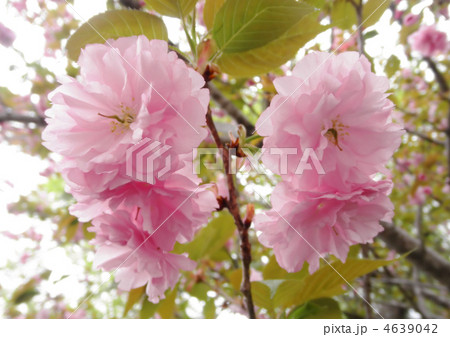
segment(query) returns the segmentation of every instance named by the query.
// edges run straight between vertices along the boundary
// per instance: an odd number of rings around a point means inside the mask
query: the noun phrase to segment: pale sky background
[[[46,163],[38,158],[23,154],[19,148],[2,143],[0,149],[0,233],[6,231],[19,235],[32,227],[44,237],[41,244],[40,256],[32,257],[16,271],[8,275],[1,271],[7,262],[18,261],[26,248],[32,245],[31,240],[12,240],[0,234],[0,283],[4,289],[13,291],[23,280],[23,276],[32,277],[37,270],[41,270],[43,266],[53,271],[52,279],[57,279],[64,275],[71,275],[55,285],[49,282],[46,289],[54,296],[64,294],[69,305],[75,307],[80,296],[84,294],[85,290],[79,281],[85,278],[82,266],[52,239],[54,225],[30,218],[26,215],[9,215],[5,205],[18,200],[20,195],[27,195],[39,185],[47,180],[38,174],[46,168]],[[43,57],[45,41],[43,28],[27,23],[23,18],[12,15],[16,10],[6,11],[6,0],[0,0],[0,22],[14,30],[17,36],[13,47],[23,52],[28,62],[41,60],[41,64],[58,73],[64,73],[66,63],[63,53],[58,53],[59,59]],[[403,52],[403,47],[397,44],[397,34],[400,29],[398,24],[390,25],[391,12],[387,11],[379,22],[368,30],[378,30],[378,35],[366,41],[366,50],[369,55],[386,60],[390,55],[395,54],[402,61],[402,67],[406,67],[408,63]],[[14,51],[0,45],[0,86],[6,86],[14,93],[24,95],[29,93],[30,83],[24,83],[21,77],[26,71],[24,64]],[[74,13],[74,17],[82,21],[106,10],[106,1],[76,0],[74,4],[75,10],[81,17]],[[165,18],[171,40],[178,43],[180,34],[178,19]],[[329,48],[331,32],[327,31],[319,35],[315,41],[309,43],[307,47],[319,41],[325,49]],[[450,32],[450,22],[442,20],[437,24],[440,30]],[[413,13],[417,14],[433,0],[422,2],[413,8]],[[433,23],[433,16],[428,10],[424,12],[424,23]],[[30,10],[39,10],[36,0],[28,0]],[[194,298],[192,304],[194,316],[199,305]],[[239,316],[228,312],[223,312],[221,318]],[[5,303],[0,300],[0,312],[3,311]],[[10,72],[10,65],[16,65],[16,70]],[[101,279],[106,279],[109,274],[104,272]],[[26,310],[25,304],[18,310]],[[381,66],[376,66],[377,72],[381,70]],[[73,251],[76,255],[76,246]]]

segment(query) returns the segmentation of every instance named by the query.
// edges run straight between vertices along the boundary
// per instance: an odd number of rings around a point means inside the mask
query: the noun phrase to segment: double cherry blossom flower
[[[393,214],[393,206],[387,196],[391,189],[391,181],[374,181],[376,173],[387,173],[385,165],[400,144],[403,131],[400,126],[392,122],[391,117],[393,105],[387,98],[388,78],[372,74],[369,60],[355,52],[346,52],[338,55],[316,52],[306,56],[293,68],[292,75],[275,79],[274,84],[278,92],[267,109],[261,115],[256,125],[257,132],[265,137],[263,148],[283,148],[288,159],[286,172],[280,168],[280,156],[274,156],[268,151],[264,151],[263,162],[274,172],[281,175],[283,181],[277,185],[272,195],[272,210],[255,217],[256,229],[261,232],[259,239],[265,245],[273,248],[279,264],[289,272],[299,271],[305,262],[309,263],[309,272],[314,272],[319,266],[319,258],[330,252],[345,262],[350,245],[370,242],[382,229],[378,222],[382,220],[389,221]],[[320,162],[324,172],[319,172],[312,167],[299,174],[296,170],[301,154],[308,149],[314,151]],[[300,156],[289,156],[293,148]]]
[[[43,134],[44,146],[64,156],[59,168],[71,193],[78,202],[70,208],[71,212],[83,221],[92,221],[98,249],[95,263],[106,270],[117,270],[116,279],[121,289],[128,290],[147,284],[147,294],[150,300],[155,302],[164,297],[165,290],[176,285],[180,269],[192,269],[195,263],[184,256],[170,254],[176,242],[184,243],[192,239],[198,229],[207,222],[208,218],[218,205],[214,193],[205,186],[200,186],[200,180],[191,169],[192,152],[206,137],[205,116],[209,102],[209,91],[205,89],[203,77],[179,59],[175,52],[168,52],[167,42],[157,40],[148,40],[144,35],[110,40],[106,45],[94,44],[86,46],[79,59],[80,75],[77,79],[69,78],[63,79],[62,84],[49,96],[54,106],[46,112],[48,125]],[[156,173],[166,164],[163,157],[155,158],[152,169],[147,168],[146,175],[153,175],[155,183],[151,184],[137,180],[127,174],[127,150],[144,139],[158,142],[167,146],[170,159],[170,170],[160,178]]]

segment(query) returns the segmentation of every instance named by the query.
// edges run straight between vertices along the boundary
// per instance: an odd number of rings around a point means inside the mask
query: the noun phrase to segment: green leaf
[[[125,318],[127,314],[135,304],[136,303],[141,299],[144,294],[145,290],[145,286],[141,286],[143,287],[133,289],[129,292],[127,301],[125,305],[123,316]]]
[[[388,77],[392,77],[400,68],[400,61],[395,55],[391,55],[387,61],[386,65],[385,66],[385,72]]]
[[[363,10],[362,17],[363,27],[367,28],[368,27],[378,22],[378,21],[389,6],[391,2],[390,0],[368,0],[363,6]]]
[[[273,306],[273,302],[271,296],[271,291],[270,287],[262,282],[251,282],[251,287],[254,303],[257,307],[268,309],[266,310],[272,311],[274,307]]]
[[[350,282],[359,277],[396,261],[397,260],[374,260],[360,259],[360,260],[348,258],[345,264],[339,261],[334,262],[321,268],[313,274],[301,280],[285,280],[278,288],[274,297],[274,306],[288,307],[294,305],[299,305],[311,300],[324,297],[332,297],[343,293],[346,291],[344,287]]]
[[[194,8],[196,4],[197,0],[145,0],[146,4],[159,13],[166,16],[177,17],[179,18],[187,16]]]
[[[364,39],[365,41],[369,39],[378,35],[378,32],[375,30],[371,30],[364,34]]]
[[[233,288],[238,292],[240,292],[240,288],[242,280],[242,269],[240,268],[233,270],[232,271],[228,273],[228,278]]]
[[[207,293],[210,289],[211,291],[211,287],[205,283],[201,282],[199,282],[194,285],[192,289],[189,293],[193,296],[199,299],[200,300],[206,301],[208,298]]]
[[[234,53],[241,52],[260,47],[278,38],[293,26],[300,21],[302,17],[314,11],[313,7],[305,3],[298,2],[294,0],[227,0],[218,12],[214,21],[213,32],[213,36],[220,51],[224,53]]]
[[[338,302],[330,298],[323,298],[310,301],[296,308],[289,314],[287,318],[292,319],[342,319],[342,314]]]
[[[336,26],[344,30],[352,29],[350,28],[357,23],[357,18],[356,11],[350,1],[344,0],[338,0],[333,2],[333,6],[330,13],[331,22]]]
[[[139,317],[142,319],[147,319],[152,317],[156,312],[159,306],[159,303],[156,304],[148,301],[147,298],[144,297],[142,304],[141,311],[140,309]]]
[[[249,77],[270,71],[282,65],[291,59],[295,57],[299,49],[312,39],[322,32],[329,28],[328,26],[322,26],[317,20],[318,14],[315,13],[305,16],[295,25],[279,38],[262,47],[250,50],[242,53],[224,54],[216,61],[223,72],[236,77]]]
[[[234,223],[234,219],[228,211],[219,212],[216,217],[211,220],[207,226],[199,231],[194,240],[186,244],[176,246],[174,252],[179,253],[187,252],[190,258],[195,261],[205,257],[210,256],[221,249],[233,234],[236,228]]]
[[[307,264],[303,267],[301,271],[294,273],[289,273],[280,266],[276,260],[275,256],[271,256],[268,263],[264,268],[262,272],[264,280],[283,279],[301,279],[309,275],[308,272],[308,268]]]
[[[27,282],[19,286],[13,293],[11,298],[10,303],[16,305],[27,302],[32,299],[35,295],[39,294],[39,292],[36,288],[36,279],[32,279]]]
[[[216,315],[216,308],[215,303],[213,298],[208,298],[203,308],[203,314],[205,319],[214,319]]]
[[[176,285],[175,288],[172,290],[167,291],[165,295],[167,297],[161,301],[160,302],[158,307],[157,310],[161,317],[161,318],[166,319],[174,318],[175,309],[176,309],[175,305],[175,301],[178,290]]]
[[[214,20],[217,13],[220,9],[225,1],[226,0],[206,0],[205,3],[203,11],[203,19],[208,30],[210,30],[213,26]]]
[[[144,35],[150,39],[168,40],[167,30],[162,19],[154,15],[142,11],[132,10],[113,10],[95,16],[81,26],[69,39],[66,47],[69,58],[75,61],[78,59],[82,48],[89,44],[96,43],[105,43],[109,39],[116,39],[120,37],[139,35]]]

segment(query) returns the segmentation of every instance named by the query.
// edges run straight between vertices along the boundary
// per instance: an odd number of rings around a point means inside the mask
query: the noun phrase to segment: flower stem
[[[233,217],[239,233],[241,244],[240,244],[243,267],[242,268],[243,277],[242,278],[241,291],[245,298],[246,306],[249,318],[253,319],[256,318],[252,295],[250,278],[251,250],[251,245],[248,232],[251,222],[243,221],[241,216],[237,199],[237,191],[234,182],[233,176],[231,173],[228,147],[221,141],[217,130],[212,118],[211,111],[209,107],[206,117],[207,124],[215,141],[218,148],[222,150],[222,157],[224,164],[225,172],[227,179],[229,194],[229,198],[226,200],[225,205]]]

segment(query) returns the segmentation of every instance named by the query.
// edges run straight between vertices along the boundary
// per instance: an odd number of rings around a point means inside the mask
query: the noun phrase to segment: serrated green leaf
[[[176,246],[173,252],[180,253],[187,252],[190,258],[195,261],[205,257],[210,256],[221,249],[233,234],[236,228],[234,223],[234,219],[228,211],[221,211],[216,217],[211,220],[207,226],[199,231],[194,240],[186,244]]]
[[[378,22],[378,21],[389,6],[391,2],[390,0],[368,0],[363,6],[363,10],[362,17],[363,27],[367,28],[368,27],[373,25]]]
[[[213,36],[217,44],[219,50],[224,53],[237,53],[261,47],[278,38],[301,20],[304,16],[313,12],[314,8],[310,5],[292,0],[227,0],[220,9],[215,18],[213,28]]]
[[[241,53],[227,54],[223,54],[217,61],[221,71],[230,75],[237,77],[250,77],[273,70],[295,57],[299,49],[320,33],[328,29],[328,26],[322,26],[317,20],[318,14],[314,13],[304,17],[295,25],[279,38],[262,47],[254,49]]]
[[[345,263],[338,261],[332,263],[321,268],[313,274],[301,280],[286,280],[279,286],[274,297],[274,306],[288,307],[294,305],[300,305],[311,300],[324,297],[332,297],[343,293],[346,291],[344,287],[350,282],[359,277],[375,270],[380,267],[388,265],[397,260],[360,260],[348,258]]]
[[[196,4],[197,0],[145,0],[146,4],[148,5],[157,12],[163,15],[168,16],[181,18],[187,16],[194,8]]]
[[[342,314],[338,302],[330,298],[323,298],[310,301],[296,308],[289,314],[287,318],[292,319],[342,319]]]
[[[226,0],[206,0],[205,3],[203,11],[203,19],[208,30],[212,29],[217,12],[219,11],[225,1]]]
[[[123,317],[127,317],[126,316],[133,306],[141,299],[144,294],[145,290],[145,286],[141,286],[143,287],[133,289],[128,293],[128,297],[124,310]]]
[[[167,30],[162,19],[154,15],[142,11],[132,10],[112,10],[95,16],[81,26],[69,39],[66,46],[69,58],[75,61],[78,59],[82,48],[89,44],[96,43],[105,43],[105,39],[116,39],[120,37],[139,35],[144,35],[150,39],[168,40]]]

